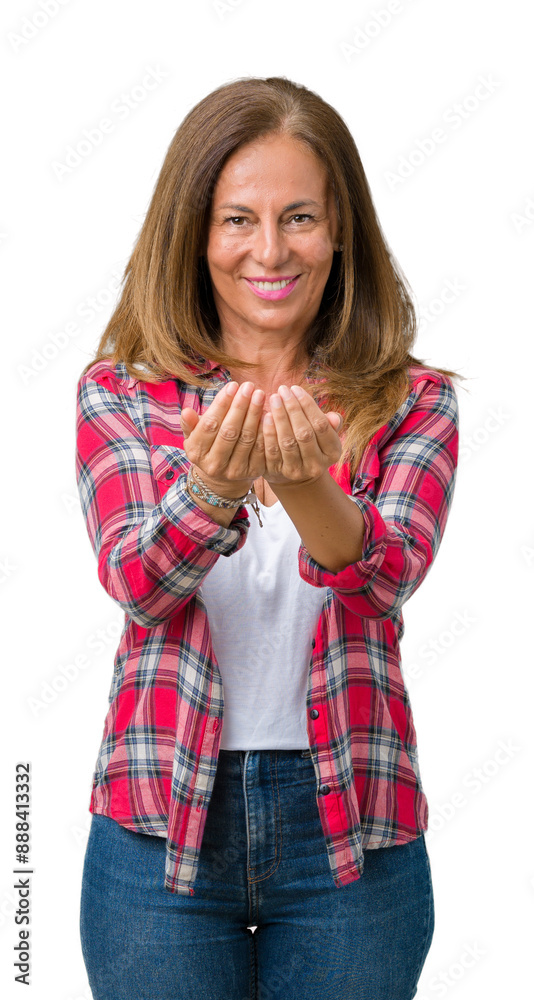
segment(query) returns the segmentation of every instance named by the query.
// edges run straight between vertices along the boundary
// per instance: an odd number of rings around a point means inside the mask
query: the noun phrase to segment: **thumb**
[[[199,418],[195,411],[191,407],[187,407],[180,413],[180,421],[184,436],[184,440],[188,437],[198,422]]]
[[[327,417],[332,426],[334,430],[339,433],[343,424],[343,419],[342,415],[334,411],[330,411],[327,413]]]

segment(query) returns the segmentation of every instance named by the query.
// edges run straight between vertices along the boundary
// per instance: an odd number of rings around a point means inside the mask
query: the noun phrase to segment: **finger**
[[[261,464],[261,471],[254,477],[257,478],[265,473],[265,453],[264,422],[265,413],[260,406],[260,417],[256,437],[256,441],[254,449],[254,454],[257,458],[259,466]]]
[[[311,395],[299,386],[291,386],[292,394],[296,399],[314,432],[319,446],[326,455],[339,444],[338,432],[341,428],[343,419],[341,414],[331,411],[326,414],[321,410]],[[291,413],[296,412],[294,401],[288,398],[286,405]],[[334,416],[337,416],[339,426],[334,426]]]
[[[281,384],[279,393],[283,401],[284,407],[291,423],[292,430],[298,447],[302,466],[308,469],[316,465],[318,461],[322,461],[323,453],[314,428],[295,395],[287,386]],[[321,419],[329,429],[331,425],[322,411],[318,410]]]
[[[274,393],[270,396],[271,410],[277,437],[277,443],[282,457],[284,474],[288,475],[302,469],[302,458],[299,441],[296,434],[296,429],[293,425],[291,417],[286,407],[286,401],[281,394]],[[297,400],[293,396],[293,402],[298,408],[303,420],[307,423]],[[308,426],[308,435],[311,439],[314,433]],[[304,435],[305,431],[300,426],[300,433]],[[286,387],[281,385],[280,389],[284,392]]]
[[[343,423],[343,418],[341,414],[336,411],[327,411],[326,416],[335,431],[339,434]]]
[[[245,415],[229,461],[228,474],[233,477],[244,478],[249,476],[256,478],[262,474],[264,465],[262,440],[258,441],[258,436],[265,394],[262,389],[254,389],[250,397],[248,409]],[[236,395],[234,406],[237,408],[239,402]],[[231,408],[227,418],[229,421],[233,413]]]
[[[268,480],[270,476],[280,473],[282,466],[282,456],[278,440],[276,428],[272,411],[264,414],[261,427],[261,434],[263,442],[265,469],[264,477]]]
[[[244,465],[253,475],[255,479],[263,473],[263,440],[260,433],[261,429],[261,418],[265,396],[263,389],[254,389],[241,429],[239,436],[235,444],[230,465],[235,464],[237,469],[243,469]]]
[[[192,431],[198,423],[199,419],[199,415],[190,407],[186,407],[181,411],[180,418],[181,427],[184,434],[184,439],[187,439]]]
[[[223,421],[232,404],[233,400],[239,389],[238,383],[234,381],[226,384],[216,395],[209,407],[200,417],[195,428],[196,436],[195,442],[198,446],[199,450],[197,458],[200,458],[209,451],[219,432]]]
[[[217,476],[223,474],[227,474],[232,478],[246,478],[246,471],[248,464],[239,453],[239,440],[243,430],[243,426],[248,413],[254,388],[253,382],[244,382],[238,389],[233,398],[229,409],[221,423],[217,434],[203,460],[203,467],[209,475]],[[253,440],[248,440],[248,451],[253,446]],[[251,438],[248,430],[244,438]],[[249,422],[254,423],[254,419],[252,415]]]

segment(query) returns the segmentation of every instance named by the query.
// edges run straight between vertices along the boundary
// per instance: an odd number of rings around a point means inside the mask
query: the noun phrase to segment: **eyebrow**
[[[304,206],[311,205],[321,208],[322,206],[313,200],[306,200],[292,203],[286,206],[283,210],[283,212],[299,208]],[[232,209],[253,214],[253,210],[245,206],[227,203],[216,207],[217,210],[224,209]]]

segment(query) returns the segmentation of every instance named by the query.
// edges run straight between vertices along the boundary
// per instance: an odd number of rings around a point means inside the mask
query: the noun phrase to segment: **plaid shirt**
[[[89,811],[109,816],[132,831],[166,837],[165,889],[191,895],[217,766],[224,703],[222,680],[212,646],[206,608],[198,589],[220,555],[228,557],[245,545],[250,523],[245,505],[238,508],[229,527],[220,526],[201,510],[186,490],[187,461],[178,419],[185,405],[202,414],[231,375],[224,367],[207,362],[207,384],[200,389],[173,378],[154,384],[129,376],[123,363],[95,362],[77,384],[76,471],[79,495],[102,586],[126,614],[116,655],[102,739],[96,762]],[[399,643],[405,630],[401,607],[422,583],[438,551],[454,492],[458,449],[458,401],[451,379],[416,365],[410,371],[412,388],[404,402],[367,444],[352,482],[346,464],[337,480],[358,505],[365,521],[362,559],[334,574],[316,562],[301,542],[298,555],[300,576],[312,586],[327,587],[308,672],[306,710],[309,743],[317,781],[317,803],[334,884],[340,888],[362,876],[364,850],[409,842],[428,829],[428,804],[422,788],[411,705],[403,680]]]

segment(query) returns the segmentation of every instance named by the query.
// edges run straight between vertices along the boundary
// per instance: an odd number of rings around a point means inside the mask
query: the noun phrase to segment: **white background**
[[[534,875],[532,851],[532,595],[534,536],[531,515],[532,252],[534,237],[534,188],[532,130],[532,12],[526,0],[490,5],[482,0],[403,0],[397,3],[289,2],[174,3],[169,0],[4,1],[1,18],[2,127],[0,253],[3,277],[3,528],[0,552],[3,629],[0,916],[0,987],[3,996],[90,1000],[79,938],[79,900],[93,766],[100,741],[122,612],[102,590],[78,500],[74,466],[76,382],[112,312],[123,268],[131,252],[171,138],[187,111],[212,89],[239,76],[284,75],[315,90],[344,116],[358,145],[385,235],[413,290],[422,322],[415,353],[431,364],[457,369],[469,379],[460,386],[461,446],[456,492],[442,547],[425,583],[406,606],[403,666],[414,712],[423,782],[430,806],[429,850],[434,882],[437,927],[419,985],[418,999],[525,996],[530,982]],[[33,768],[32,867],[32,992],[14,984],[14,770],[25,759]],[[61,172],[67,152],[106,116],[114,126],[71,170]],[[446,137],[432,149],[429,139],[438,127]],[[403,157],[407,176],[393,181]],[[126,111],[122,93],[136,105]],[[148,72],[153,89],[142,90]]]

